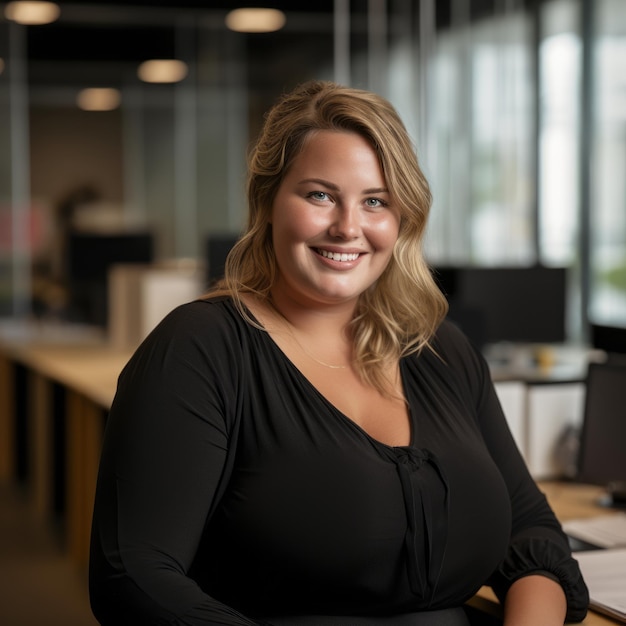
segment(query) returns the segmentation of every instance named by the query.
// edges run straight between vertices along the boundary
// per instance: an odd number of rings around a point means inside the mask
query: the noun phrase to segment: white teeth
[[[344,262],[347,261],[354,261],[359,257],[359,253],[335,253],[320,249],[317,249],[319,253],[326,258],[333,259],[331,260]]]

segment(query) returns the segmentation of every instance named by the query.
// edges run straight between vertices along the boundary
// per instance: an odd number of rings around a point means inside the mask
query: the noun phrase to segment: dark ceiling
[[[88,82],[125,83],[138,63],[149,58],[172,58],[180,55],[181,23],[192,27],[198,24],[209,25],[212,33],[227,33],[223,19],[229,10],[243,6],[264,6],[281,9],[287,14],[287,25],[280,33],[238,35],[240,42],[245,41],[249,64],[271,64],[279,70],[284,64],[307,66],[319,54],[328,55],[333,43],[332,36],[334,0],[132,0],[128,2],[114,1],[60,0],[61,17],[52,24],[27,28],[24,42],[29,62],[29,78],[32,85],[67,85]],[[496,12],[501,0],[469,0],[464,11],[470,19],[486,13]],[[436,1],[436,20],[439,28],[444,28],[450,24],[452,6],[461,7],[456,0]],[[348,0],[351,14],[365,19],[369,0]],[[414,0],[387,0],[388,9],[404,6],[413,7],[414,15],[418,13]],[[189,39],[182,38],[185,44],[193,45],[194,29],[189,27]],[[524,3],[534,0],[513,0]]]
[[[144,60],[152,58],[174,58],[180,55],[181,34],[188,25],[189,38],[183,35],[184,45],[193,45],[194,25],[207,25],[213,33],[227,32],[223,19],[229,10],[243,6],[263,6],[280,9],[287,13],[287,27],[278,33],[243,35],[235,35],[244,41],[250,57],[256,62],[268,62],[273,55],[291,56],[293,63],[304,54],[311,57],[310,47],[305,49],[301,36],[303,28],[313,28],[327,37],[332,37],[333,0],[278,1],[232,0],[134,0],[130,2],[70,0],[60,0],[61,17],[52,24],[28,27],[25,31],[25,48],[29,64],[29,78],[31,85],[66,85],[88,82],[124,83],[132,73],[131,69]],[[367,5],[367,0],[352,0],[352,6]]]
[[[87,2],[79,0],[64,0],[60,2],[61,14],[59,20],[52,24],[28,28],[28,57],[33,60],[67,60],[79,58],[85,60],[138,61],[147,58],[160,58],[173,55],[173,26],[183,18],[191,24],[211,20],[213,24],[221,24],[227,11],[242,6],[265,6],[282,9],[293,17],[307,13],[332,16],[333,0],[321,0],[317,2],[277,2],[273,0],[264,3],[251,1],[217,0],[186,0],[178,2],[158,0],[133,0],[129,2]]]

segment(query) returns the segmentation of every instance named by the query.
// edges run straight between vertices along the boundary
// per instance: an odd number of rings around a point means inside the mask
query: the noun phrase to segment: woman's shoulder
[[[193,328],[199,326],[204,329],[221,324],[232,325],[237,325],[241,318],[231,298],[224,296],[219,297],[203,297],[175,306],[163,319],[159,325],[163,324],[185,328]]]
[[[241,344],[241,340],[250,327],[244,320],[232,301],[229,297],[210,297],[198,299],[176,306],[160,321],[143,342],[148,344],[163,343],[179,346],[185,345],[216,350],[230,351],[234,345]]]
[[[442,321],[434,335],[431,344],[436,352],[442,355],[447,355],[451,358],[456,357],[464,358],[476,355],[477,349],[475,346],[456,323],[447,318]]]
[[[441,362],[443,366],[454,370],[466,379],[473,385],[481,383],[488,374],[488,367],[485,359],[479,348],[468,338],[457,324],[447,318],[439,326],[430,344],[431,357]]]

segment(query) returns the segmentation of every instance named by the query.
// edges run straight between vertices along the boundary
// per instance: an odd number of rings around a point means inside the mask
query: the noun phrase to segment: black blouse
[[[190,302],[171,312],[140,346],[123,371],[107,424],[94,511],[90,567],[90,590],[93,612],[103,626],[128,624],[239,625],[271,623],[272,617],[329,615],[382,616],[459,607],[484,584],[491,584],[500,598],[518,577],[537,572],[559,580],[568,599],[568,621],[583,620],[588,602],[587,590],[560,526],[528,472],[510,434],[484,360],[454,325],[442,323],[433,348],[401,360],[401,375],[410,410],[412,434],[410,446],[394,448],[377,441],[327,401],[282,352],[267,333],[248,324],[228,299]]]

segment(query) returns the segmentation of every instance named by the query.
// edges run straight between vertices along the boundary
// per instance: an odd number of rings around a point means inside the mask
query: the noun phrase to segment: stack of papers
[[[626,513],[619,513],[619,514],[595,516],[590,518],[570,520],[563,523],[563,528],[566,534],[577,539],[584,541],[600,548],[609,548],[626,547]]]
[[[626,513],[595,516],[590,518],[569,520],[563,523],[563,529],[569,536],[597,547],[598,549],[575,552],[574,556],[579,564],[590,594],[590,608],[626,623]]]
[[[579,563],[584,578],[587,584],[590,595],[590,607],[599,612],[626,623],[626,548],[611,548],[580,552],[575,553],[574,556]]]

